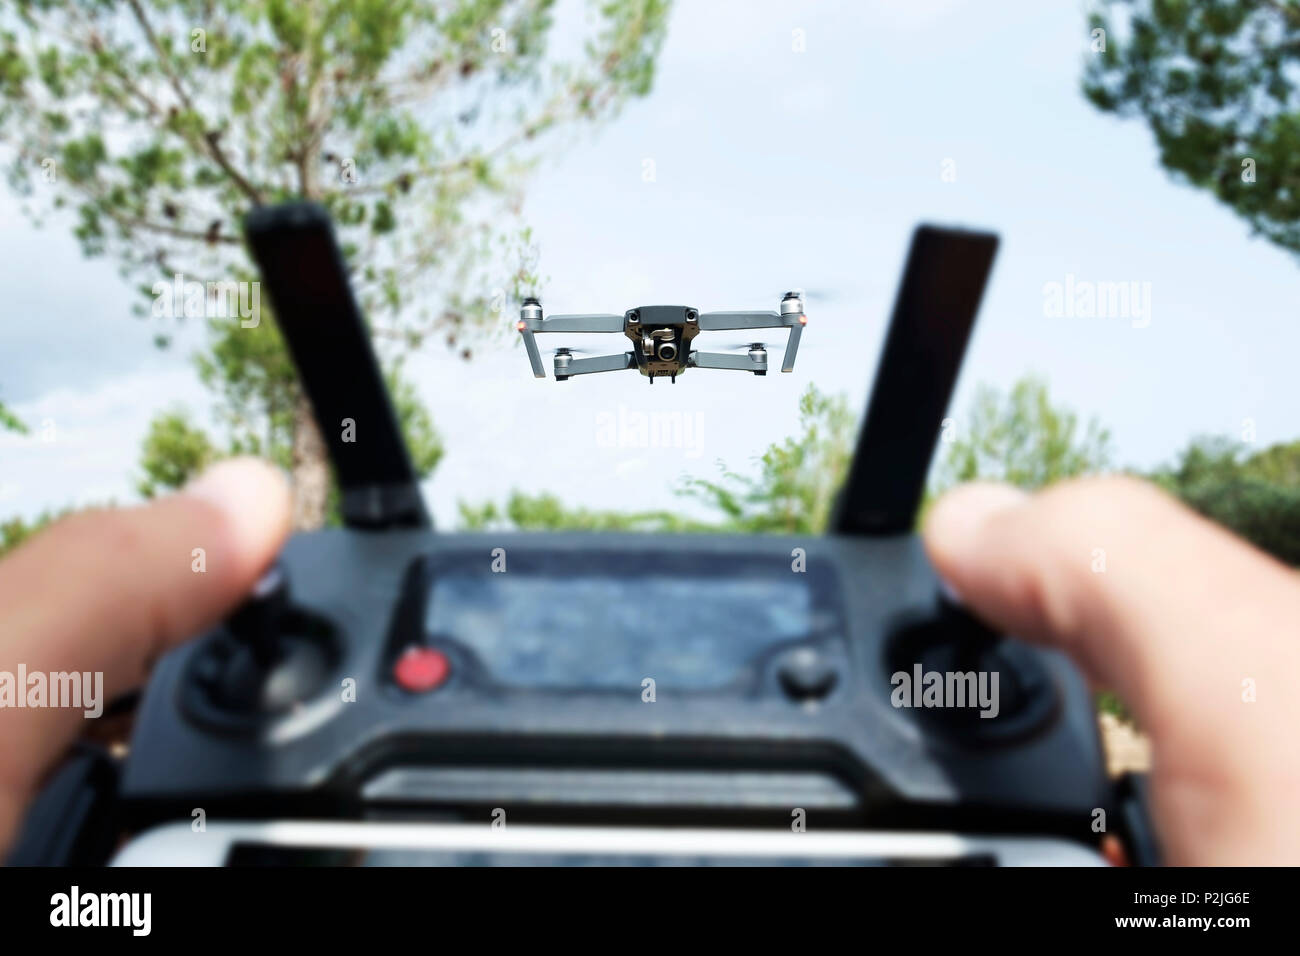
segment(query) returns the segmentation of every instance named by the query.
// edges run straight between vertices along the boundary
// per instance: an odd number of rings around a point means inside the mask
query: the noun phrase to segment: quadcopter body
[[[792,372],[802,330],[807,321],[801,293],[789,292],[783,296],[778,311],[700,312],[691,306],[661,305],[635,307],[622,314],[580,314],[545,317],[539,299],[525,298],[516,327],[521,334],[535,378],[546,377],[535,335],[539,333],[623,333],[632,343],[631,351],[581,358],[575,357],[573,348],[560,347],[554,351],[554,376],[559,382],[580,374],[636,369],[652,383],[658,377],[668,377],[672,382],[688,368],[730,369],[766,376],[768,359],[765,343],[753,341],[745,354],[698,351],[692,347],[699,332],[707,331],[787,328],[789,333],[780,371]]]

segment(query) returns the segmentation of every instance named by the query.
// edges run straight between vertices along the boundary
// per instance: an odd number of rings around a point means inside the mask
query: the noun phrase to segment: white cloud
[[[182,367],[169,370],[136,372],[84,388],[62,387],[12,407],[13,413],[29,427],[29,434],[0,433],[0,455],[4,458],[6,474],[0,492],[6,511],[29,517],[44,511],[115,500],[120,503],[137,499],[133,478],[137,471],[140,446],[151,418],[160,410],[179,402],[188,405],[199,420],[210,401],[191,371]]]

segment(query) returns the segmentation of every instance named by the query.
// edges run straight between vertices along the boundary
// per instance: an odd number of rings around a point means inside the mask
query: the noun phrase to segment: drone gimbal
[[[730,369],[765,375],[768,368],[767,348],[759,341],[749,345],[747,354],[692,351],[691,344],[700,331],[789,328],[781,372],[792,372],[805,318],[802,294],[788,291],[783,297],[778,311],[739,311],[702,313],[689,306],[644,306],[628,310],[623,314],[587,314],[561,315],[544,318],[539,299],[525,298],[516,327],[522,336],[535,378],[546,377],[535,335],[542,332],[599,333],[623,333],[634,343],[631,351],[576,359],[569,348],[557,348],[554,358],[555,379],[560,382],[577,375],[637,368],[652,383],[656,377],[667,376],[675,383],[676,376],[688,368]]]

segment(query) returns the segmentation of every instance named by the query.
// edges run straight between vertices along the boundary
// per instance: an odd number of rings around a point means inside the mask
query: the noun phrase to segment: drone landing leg
[[[796,321],[790,328],[785,352],[783,358],[781,371],[787,373],[792,372],[803,328],[803,322]]]

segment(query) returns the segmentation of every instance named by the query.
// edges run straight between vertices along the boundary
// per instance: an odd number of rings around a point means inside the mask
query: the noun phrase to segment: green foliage
[[[9,147],[8,178],[38,222],[49,209],[71,207],[76,233],[86,256],[112,255],[145,292],[179,274],[196,281],[253,278],[239,229],[251,207],[299,196],[323,203],[332,214],[360,299],[392,361],[436,332],[468,358],[463,339],[499,326],[499,301],[536,290],[534,242],[517,221],[524,176],[542,153],[573,141],[562,129],[613,117],[627,98],[649,92],[669,9],[665,0],[600,0],[575,58],[564,60],[549,54],[553,0],[319,0],[215,0],[199,4],[174,0],[130,0],[129,4],[44,0],[18,3],[0,32],[0,141]],[[269,321],[252,328],[213,316],[209,351],[197,358],[200,375],[222,400],[217,417],[233,434],[234,447],[290,463],[298,388],[282,343]],[[416,453],[432,468],[432,447]]]
[[[941,433],[942,453],[935,488],[937,494],[953,485],[978,479],[1003,481],[1032,491],[1060,480],[1105,470],[1110,464],[1112,452],[1109,431],[1092,420],[1082,427],[1075,412],[1053,405],[1046,382],[1030,375],[1016,382],[1006,395],[986,385],[977,390],[971,409]]]
[[[396,318],[402,305],[425,298],[431,275],[447,278],[435,299],[441,307],[419,330],[490,323],[492,288],[530,279],[526,268],[479,268],[493,228],[518,204],[520,176],[545,147],[545,133],[570,124],[612,117],[628,97],[649,93],[670,5],[664,0],[603,0],[594,4],[579,57],[566,61],[549,54],[553,0],[455,0],[448,4],[406,0],[323,0],[315,2],[223,0],[199,5],[167,0],[138,0],[126,5],[23,1],[0,38],[0,137],[14,146],[9,179],[27,196],[52,159],[57,176],[40,197],[58,194],[75,205],[87,255],[111,253],[145,276],[229,276],[247,263],[238,230],[243,215],[251,206],[297,196],[320,200],[333,211],[366,305]]]
[[[19,419],[0,401],[0,430],[16,432],[20,434],[26,434],[28,430],[26,425]]]
[[[444,455],[445,449],[427,410],[418,397],[413,384],[403,376],[401,366],[395,365],[385,373],[385,378],[396,416],[416,473],[422,480],[431,476]]]
[[[1300,110],[1300,5],[1291,0],[1093,0],[1089,28],[1106,30],[1105,52],[1090,55],[1085,70],[1083,92],[1100,110],[1144,118],[1156,138],[1162,165],[1190,184],[1208,190],[1276,244],[1300,254]],[[1253,160],[1253,175],[1246,176],[1245,161]]]
[[[276,324],[265,315],[255,328],[244,328],[239,319],[211,319],[208,351],[194,356],[201,381],[219,396],[217,419],[231,433],[230,452],[260,455],[287,469],[291,465],[295,410],[299,392],[294,369]]]
[[[572,508],[563,504],[557,496],[547,493],[530,495],[515,490],[503,508],[492,502],[479,505],[459,502],[461,526],[467,530],[515,529],[520,530],[628,531],[677,532],[719,530],[716,526],[701,522],[693,522],[670,511],[620,512]]]
[[[740,474],[721,465],[719,479],[686,478],[676,490],[683,497],[701,502],[717,517],[712,521],[686,522],[661,513],[626,514],[567,510],[554,496],[513,494],[504,510],[493,504],[474,506],[461,503],[461,521],[471,528],[505,526],[554,529],[572,528],[634,530],[710,530],[722,532],[791,534],[820,533],[826,529],[837,492],[844,479],[856,437],[856,419],[844,396],[828,396],[811,384],[801,396],[799,433],[769,446],[757,459],[757,475]],[[1074,412],[1053,405],[1044,382],[1029,376],[1016,383],[1006,396],[988,387],[980,389],[957,439],[947,444],[939,469],[938,490],[972,479],[1005,480],[1032,490],[1057,480],[1104,469],[1110,463],[1110,434],[1092,421],[1082,428]]]
[[[1250,477],[1293,488],[1300,488],[1300,441],[1286,443],[1279,443],[1257,453],[1248,456],[1242,467]]]
[[[1285,563],[1300,567],[1300,441],[1276,445],[1248,456],[1241,445],[1215,438],[1200,438],[1190,443],[1173,466],[1158,471],[1151,477],[1201,514],[1223,525]]]
[[[206,433],[191,424],[188,416],[183,410],[177,409],[158,415],[151,423],[143,444],[140,465],[145,475],[136,483],[140,494],[146,498],[152,498],[162,491],[179,488],[205,468],[216,458],[216,451]]]
[[[140,467],[145,476],[136,485],[144,497],[151,498],[164,491],[179,488],[218,458],[239,454],[262,453],[269,447],[282,467],[288,467],[289,452],[287,442],[291,418],[288,413],[259,425],[269,433],[264,443],[256,438],[259,430],[246,418],[227,430],[232,435],[223,448],[199,427],[192,424],[186,410],[175,409],[158,414],[152,421],[142,447]],[[396,416],[417,475],[422,479],[429,477],[442,459],[445,449],[426,408],[419,400],[413,384],[403,376],[400,363],[394,363],[384,375]],[[236,376],[218,380],[229,392],[225,409],[240,408],[237,390],[242,384]],[[228,341],[232,349],[263,341],[257,336],[232,336]],[[332,498],[329,521],[338,524],[337,493]],[[250,416],[257,411],[256,402],[247,402]],[[219,361],[223,353],[218,349],[208,361]]]
[[[825,527],[836,490],[843,477],[854,441],[854,418],[843,396],[827,396],[811,385],[800,397],[800,433],[770,446],[758,459],[758,475],[739,474],[720,464],[719,479],[685,479],[675,491],[681,497],[701,502],[717,516],[712,521],[691,520],[671,511],[617,512],[567,508],[555,495],[513,492],[504,508],[492,503],[477,505],[460,503],[461,524],[471,530],[502,527],[529,530],[601,530],[670,532],[818,533]]]
[[[1127,704],[1116,694],[1112,691],[1106,690],[1100,690],[1095,693],[1094,697],[1095,707],[1098,712],[1112,714],[1129,724],[1136,724],[1136,720]]]
[[[827,525],[834,498],[846,472],[855,437],[855,418],[843,396],[827,396],[811,384],[799,398],[800,433],[768,447],[758,459],[758,475],[752,476],[735,473],[722,466],[720,480],[688,479],[678,493],[705,503],[719,514],[721,530],[756,533],[820,533]]]

